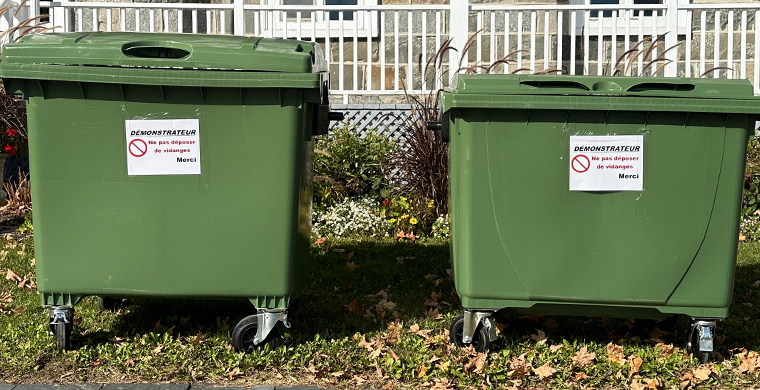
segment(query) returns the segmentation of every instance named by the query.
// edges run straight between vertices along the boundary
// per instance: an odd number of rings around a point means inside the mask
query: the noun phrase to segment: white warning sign
[[[199,119],[161,119],[159,120],[126,120],[125,124],[126,132],[126,151],[128,175],[192,175],[201,173],[199,135]]]
[[[570,136],[569,181],[569,191],[643,191],[643,135],[609,135],[607,136]]]

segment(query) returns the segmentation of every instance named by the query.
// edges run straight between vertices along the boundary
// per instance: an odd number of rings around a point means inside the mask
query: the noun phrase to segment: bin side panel
[[[29,101],[31,171],[35,211],[38,282],[40,291],[123,296],[250,297],[283,297],[293,292],[293,266],[298,234],[299,158],[303,144],[303,114],[300,105],[285,102],[279,91],[214,90],[174,87],[152,90],[129,85],[125,91],[116,86],[96,84],[86,89],[87,99],[31,97]],[[200,118],[201,175],[127,176],[124,119]],[[53,86],[47,92],[64,93]]]
[[[750,122],[748,116],[741,114],[731,114],[725,122],[726,139],[720,181],[715,203],[706,237],[694,262],[668,301],[668,305],[722,307],[729,308],[733,294],[734,275],[737,253],[737,240],[739,233],[739,222],[746,157],[746,148],[748,137],[748,129],[754,128],[754,121]]]
[[[649,305],[663,305],[688,269],[705,237],[720,175],[725,133],[723,115],[672,113],[536,110],[468,110],[453,110],[457,115],[453,144],[457,189],[453,192],[456,249],[454,259],[458,293],[469,299],[515,300],[526,299],[535,301]],[[603,134],[644,134],[644,192],[569,192],[569,136]]]

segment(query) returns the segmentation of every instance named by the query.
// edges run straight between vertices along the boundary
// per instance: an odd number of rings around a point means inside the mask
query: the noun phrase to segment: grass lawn
[[[254,312],[248,301],[135,300],[127,302],[116,313],[99,311],[94,297],[87,298],[77,307],[72,351],[55,352],[53,338],[48,334],[47,313],[41,309],[32,281],[19,288],[17,281],[0,279],[0,382],[166,382],[201,382],[242,386],[253,384],[308,384],[329,388],[537,388],[746,388],[760,385],[755,368],[760,369],[760,358],[752,352],[760,349],[760,243],[741,244],[731,317],[718,325],[717,353],[712,362],[703,366],[683,351],[689,318],[678,318],[678,328],[661,330],[651,321],[578,317],[522,316],[505,310],[495,315],[503,330],[489,355],[452,347],[448,340],[448,328],[452,318],[462,313],[448,273],[448,241],[424,239],[412,245],[387,239],[331,240],[312,248],[310,280],[304,292],[290,309],[291,329],[283,329],[287,347],[245,355],[235,353],[230,344],[230,332],[239,319]],[[6,239],[0,240],[0,272],[14,271],[21,279],[34,280],[34,252],[31,238]]]

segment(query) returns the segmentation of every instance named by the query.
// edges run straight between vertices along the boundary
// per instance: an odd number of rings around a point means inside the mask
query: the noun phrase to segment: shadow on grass
[[[436,304],[440,314],[448,316],[447,320],[461,313],[461,304],[454,292],[454,285],[447,272],[450,267],[448,243],[440,241],[409,243],[368,239],[364,241],[341,240],[312,247],[308,279],[301,295],[290,307],[289,318],[293,324],[287,342],[293,344],[313,339],[317,334],[326,339],[348,337],[357,332],[365,334],[386,329],[388,322],[398,319],[409,324],[422,320]],[[665,323],[643,320],[612,319],[589,317],[525,316],[503,309],[495,317],[498,322],[507,326],[496,343],[497,348],[509,348],[528,339],[539,330],[544,331],[552,345],[566,340],[571,343],[653,343],[659,340],[684,348],[690,319],[682,316]],[[123,315],[117,317],[110,329],[75,336],[74,341],[83,344],[102,343],[115,336],[163,332],[173,327],[174,334],[193,335],[200,333],[229,338],[232,329],[239,320],[255,311],[247,300],[213,301],[183,300],[137,300],[130,303]],[[760,345],[760,296],[754,283],[760,279],[760,248],[757,253],[744,251],[740,256],[730,317],[718,325],[716,350],[725,357],[732,348],[759,349]],[[94,306],[94,298],[84,304]],[[439,326],[449,327],[449,320]]]

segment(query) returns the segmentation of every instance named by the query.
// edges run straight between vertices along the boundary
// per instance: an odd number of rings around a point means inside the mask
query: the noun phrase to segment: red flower
[[[12,155],[15,155],[17,152],[17,147],[6,144],[5,148],[4,148],[6,152]]]
[[[10,137],[12,137],[18,134],[18,131],[14,128],[11,127],[6,130],[6,134]]]

